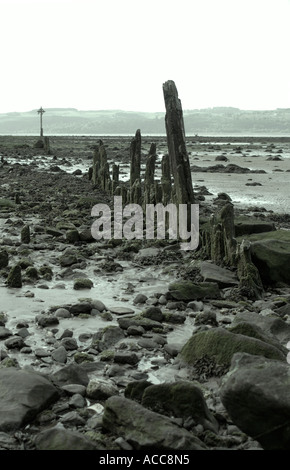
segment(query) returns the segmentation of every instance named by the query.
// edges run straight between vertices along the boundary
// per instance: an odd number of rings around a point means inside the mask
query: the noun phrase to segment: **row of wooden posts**
[[[90,176],[94,185],[98,186],[112,195],[122,196],[122,204],[133,203],[141,205],[161,203],[165,205],[171,202],[177,205],[182,204],[194,204],[194,196],[188,155],[186,149],[183,113],[177,90],[174,81],[168,81],[162,85],[166,110],[165,121],[168,149],[168,153],[163,155],[161,165],[161,182],[155,180],[156,152],[156,144],[152,142],[147,158],[144,179],[141,178],[141,130],[137,130],[130,144],[130,177],[129,186],[121,183],[119,179],[119,166],[113,163],[111,173],[104,143],[100,140],[95,152]]]

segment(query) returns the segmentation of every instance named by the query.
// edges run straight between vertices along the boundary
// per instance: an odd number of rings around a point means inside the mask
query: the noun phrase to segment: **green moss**
[[[128,384],[124,392],[124,396],[129,399],[135,400],[141,403],[143,394],[145,389],[149,386],[152,385],[149,381],[145,380],[142,380],[138,381],[133,381]]]
[[[254,355],[261,355],[268,358],[285,361],[285,355],[279,350],[273,346],[266,343],[258,339],[239,334],[232,333],[220,327],[195,333],[187,342],[180,352],[179,357],[188,364],[192,364],[206,356],[209,358],[216,364],[224,366],[230,366],[231,360],[234,354],[238,352],[243,352]]]
[[[20,265],[14,265],[16,266],[12,267],[10,271],[7,279],[7,283],[8,287],[15,288],[21,288],[22,286],[22,278],[21,269]]]
[[[86,289],[91,289],[93,286],[93,282],[90,280],[86,278],[79,278],[74,280],[74,288],[75,290]]]

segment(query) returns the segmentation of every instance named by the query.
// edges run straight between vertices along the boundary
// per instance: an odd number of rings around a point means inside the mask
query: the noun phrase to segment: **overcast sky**
[[[0,41],[1,45],[0,64],[0,113],[15,111],[27,111],[38,108],[69,107],[86,110],[114,109],[144,111],[165,111],[162,84],[168,80],[174,80],[184,109],[198,109],[217,106],[231,106],[243,109],[270,109],[290,107],[290,0],[0,0]]]

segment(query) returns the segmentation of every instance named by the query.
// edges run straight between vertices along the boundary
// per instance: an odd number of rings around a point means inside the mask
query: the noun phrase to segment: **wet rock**
[[[61,255],[59,260],[62,267],[67,267],[77,263],[79,258],[78,257],[77,251],[69,248],[67,248],[63,254],[64,255]]]
[[[12,331],[7,328],[3,326],[0,326],[0,340],[2,340],[6,338],[7,338],[13,334]]]
[[[120,394],[119,393],[118,387],[109,382],[105,382],[97,379],[91,379],[87,386],[86,391],[86,396],[94,400],[105,400],[112,396]]]
[[[195,283],[186,280],[182,280],[169,284],[169,293],[174,299],[178,300],[187,301],[205,299],[219,299],[221,296],[219,288],[217,283],[206,282],[200,283]]]
[[[139,361],[139,359],[140,359],[136,353],[128,351],[123,352],[117,351],[119,352],[115,352],[114,357],[114,361],[115,363],[124,364],[136,365]]]
[[[13,368],[7,369],[0,369],[0,413],[1,417],[0,428],[1,431],[15,431],[25,424],[30,423],[36,416],[39,412],[57,400],[59,396],[56,388],[52,385],[50,381],[39,374],[31,371],[17,370]]]
[[[234,326],[241,322],[247,322],[256,325],[262,329],[265,334],[269,334],[277,339],[282,343],[285,343],[290,340],[290,325],[280,318],[274,314],[264,316],[254,312],[242,311],[244,312],[238,312],[235,316],[232,325]]]
[[[109,398],[105,404],[105,409],[103,417],[103,428],[107,431],[115,433],[119,436],[123,437],[126,441],[130,442],[134,449],[139,450],[151,449],[166,450],[202,450],[206,448],[202,442],[191,433],[177,426],[170,418],[154,412],[131,400],[121,397],[114,396]]]
[[[21,268],[18,264],[13,267],[12,267],[10,271],[7,279],[7,283],[8,287],[15,288],[21,288],[22,286],[22,277]]]
[[[75,279],[74,282],[73,288],[76,290],[86,289],[90,289],[94,286],[93,282],[89,279],[85,278],[77,278],[79,279]]]
[[[247,352],[248,354],[261,355],[265,357],[282,361],[286,360],[285,355],[277,348],[258,339],[239,334],[232,333],[221,327],[217,327],[194,333],[192,337],[184,345],[178,357],[182,361],[188,364],[194,365],[198,361],[207,358],[215,365],[224,367],[225,369],[230,367],[231,360],[234,354],[238,352]]]
[[[190,382],[183,381],[179,381],[172,384],[163,383],[163,384],[151,385],[145,388],[142,398],[141,404],[147,408],[159,413],[178,418],[182,418],[185,420],[190,417],[193,418],[196,423],[202,424],[205,429],[209,429],[215,432],[218,432],[218,424],[214,417],[208,408],[201,389],[197,386]]]
[[[163,318],[163,314],[160,308],[158,307],[153,306],[148,308],[143,312],[142,311],[142,316],[145,318],[147,318],[157,322],[162,322]]]
[[[236,273],[228,269],[220,267],[213,263],[206,261],[202,261],[200,268],[200,272],[202,277],[205,282],[216,282],[221,288],[231,286],[238,285],[238,279]]]
[[[4,343],[7,349],[20,349],[25,346],[25,343],[22,337],[16,335],[16,336],[9,337]]]
[[[258,268],[262,281],[267,284],[285,283],[290,285],[290,273],[288,268],[290,261],[290,241],[286,241],[278,240],[273,237],[273,240],[262,240],[251,243],[251,254],[253,262]]]
[[[290,441],[290,407],[289,384],[289,365],[281,362],[251,355],[239,353],[234,355],[229,373],[224,378],[222,382],[221,393],[221,398],[223,403],[234,423],[243,431],[261,444],[265,450],[285,450],[289,449]]]
[[[95,450],[100,449],[94,442],[87,438],[81,433],[76,431],[69,430],[62,426],[58,425],[52,428],[42,431],[36,436],[35,442],[36,450]]]
[[[56,361],[57,362],[64,364],[67,362],[67,349],[62,345],[55,349],[51,354],[52,359]]]
[[[5,249],[1,249],[0,252],[0,269],[6,268],[8,266],[9,262],[9,257],[8,253]]]
[[[82,366],[72,363],[64,367],[50,375],[51,381],[60,387],[65,385],[74,384],[78,384],[86,386],[89,382],[89,378],[86,370],[82,368]]]
[[[139,294],[134,298],[133,303],[136,304],[144,304],[148,298],[146,297],[148,296],[141,294]]]

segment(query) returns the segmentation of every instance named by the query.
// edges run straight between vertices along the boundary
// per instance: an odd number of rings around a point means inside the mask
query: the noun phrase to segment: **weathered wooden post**
[[[146,163],[146,167],[144,181],[144,199],[143,204],[145,208],[146,204],[155,203],[155,187],[154,178],[156,158],[156,144],[152,142],[149,152]]]
[[[132,139],[130,147],[130,184],[131,188],[132,188],[136,180],[140,180],[141,170],[141,133],[139,128],[135,133],[135,137]]]
[[[194,204],[194,197],[191,174],[188,154],[186,149],[184,123],[181,102],[178,97],[178,93],[174,81],[170,80],[163,84],[163,89],[166,111],[165,121],[170,167],[174,182],[175,203],[180,204]]]

